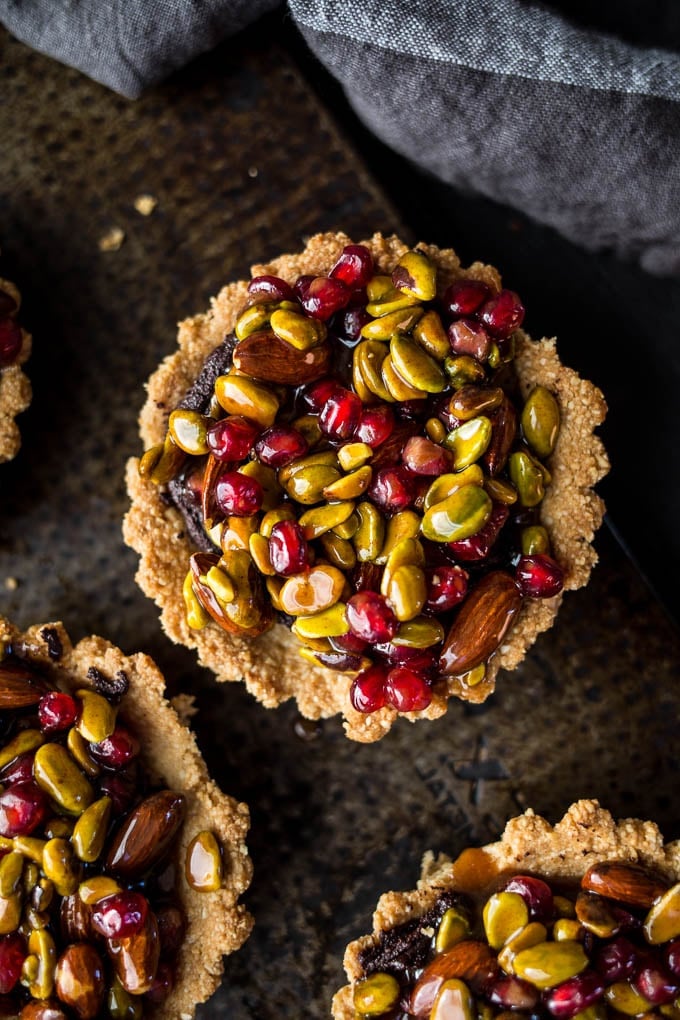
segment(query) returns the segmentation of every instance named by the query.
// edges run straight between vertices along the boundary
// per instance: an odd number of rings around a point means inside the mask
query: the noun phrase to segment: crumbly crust
[[[500,871],[517,871],[541,875],[549,880],[579,880],[591,865],[603,860],[636,863],[651,868],[673,882],[680,880],[680,841],[665,844],[656,823],[636,819],[617,820],[595,800],[581,800],[571,805],[562,819],[554,827],[531,810],[509,821],[500,840],[483,848]],[[348,945],[344,960],[345,971],[350,981],[356,981],[364,975],[358,956],[363,949],[377,945],[381,933],[425,913],[445,891],[456,891],[452,870],[452,860],[443,854],[436,857],[429,851],[424,857],[417,889],[409,892],[390,892],[381,896],[373,917],[373,933],[359,938]],[[355,1020],[351,985],[346,985],[334,996],[332,1013],[335,1020]]]
[[[136,578],[142,590],[161,607],[161,623],[171,640],[197,649],[200,662],[212,670],[219,681],[243,680],[250,692],[268,708],[295,696],[301,713],[312,720],[342,713],[348,738],[370,743],[386,735],[398,714],[390,706],[366,716],[351,708],[348,693],[352,678],[302,661],[296,637],[279,624],[258,639],[238,639],[211,625],[200,631],[191,631],[186,622],[182,588],[192,550],[180,513],[163,502],[156,486],[138,475],[138,459],[128,461],[127,482],[132,504],[124,523],[124,540],[141,555]],[[523,332],[519,338],[517,364],[526,393],[538,382],[550,387],[557,396],[563,414],[560,435],[550,465],[554,480],[544,501],[543,520],[549,529],[557,557],[566,569],[566,589],[584,586],[598,557],[590,544],[604,513],[603,502],[590,489],[609,469],[605,451],[592,429],[603,420],[607,409],[601,391],[558,362],[554,340],[531,341]],[[140,429],[145,448],[164,440],[169,414],[198,375],[205,358],[231,330],[248,294],[246,280],[226,286],[212,302],[211,311],[180,323],[177,352],[166,358],[148,382],[148,397],[140,416]],[[495,656],[482,683],[469,688],[453,677],[425,711],[406,714],[410,720],[437,718],[446,712],[449,697],[482,702],[494,691],[497,670],[517,666],[538,634],[551,626],[561,602],[561,595],[549,600],[526,600],[508,639]],[[252,266],[253,275],[274,274],[292,282],[301,274],[318,275],[328,271],[350,238],[341,233],[314,235],[300,254],[282,256],[269,263]],[[454,251],[419,245],[438,266],[440,289],[459,277],[479,278],[498,290],[501,279],[496,269],[478,262],[463,270]],[[376,234],[366,243],[379,270],[389,272],[408,247],[397,238]]]
[[[186,914],[188,925],[185,941],[178,958],[175,987],[164,1004],[149,1008],[149,1016],[173,1020],[192,1020],[196,1004],[205,1001],[218,988],[223,970],[223,956],[237,950],[247,938],[254,922],[238,899],[251,882],[252,868],[245,841],[249,825],[248,807],[222,793],[210,777],[194,738],[165,697],[165,680],[153,661],[144,654],[125,656],[118,648],[97,636],[86,637],[73,647],[61,622],[33,626],[24,634],[0,616],[0,641],[19,647],[53,679],[68,688],[92,687],[86,673],[93,666],[108,677],[123,669],[131,683],[123,706],[134,720],[135,730],[143,739],[143,761],[152,778],[186,795],[187,816],[175,850],[179,876],[183,874],[183,863],[188,843],[199,830],[213,830],[223,845],[225,860],[225,884],[217,893],[197,893],[181,878],[177,892]],[[64,649],[58,660],[54,658],[53,631]]]
[[[0,369],[0,463],[11,460],[17,453],[21,444],[20,432],[15,420],[16,416],[28,407],[32,395],[30,382],[20,368],[30,356],[32,340],[30,335],[22,328],[22,348],[16,361],[10,365]],[[0,278],[0,288],[13,296],[19,306],[20,296],[16,287],[9,281]]]

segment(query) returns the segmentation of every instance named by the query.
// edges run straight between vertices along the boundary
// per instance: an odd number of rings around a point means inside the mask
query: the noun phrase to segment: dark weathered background
[[[664,487],[673,455],[664,416],[673,405],[672,370],[657,354],[678,330],[680,288],[603,257],[589,256],[503,209],[440,188],[365,136],[328,80],[276,16],[224,46],[137,103],[127,102],[0,34],[0,233],[4,255],[1,274],[15,278],[24,293],[23,319],[35,335],[32,408],[21,418],[24,446],[16,461],[0,470],[0,610],[21,624],[62,618],[74,637],[97,631],[131,651],[149,651],[166,672],[172,690],[195,691],[200,710],[195,727],[210,768],[225,790],[248,800],[252,810],[251,850],[257,873],[246,900],[258,923],[246,947],[227,961],[223,988],[200,1015],[235,1020],[327,1017],[332,991],[342,982],[341,957],[345,942],[368,929],[371,911],[380,891],[413,886],[421,854],[430,847],[456,853],[466,842],[493,839],[507,817],[529,804],[554,820],[578,796],[597,796],[617,814],[655,817],[670,837],[680,836],[676,807],[680,645],[676,631],[609,530],[600,535],[601,562],[588,589],[568,596],[554,630],[540,639],[521,670],[501,678],[497,696],[479,709],[452,705],[445,719],[413,727],[403,720],[379,746],[350,745],[335,719],[307,742],[296,735],[293,707],[267,713],[238,686],[216,686],[187,651],[171,646],[159,630],[156,610],[133,584],[136,556],[122,545],[119,526],[127,505],[122,478],[126,457],[140,450],[136,421],[146,377],[175,344],[176,320],[205,307],[224,281],[245,275],[251,262],[299,247],[305,234],[339,227],[358,238],[380,228],[455,246],[465,258],[496,262],[529,307],[527,326],[534,334],[559,334],[562,358],[599,382],[613,406],[604,434],[616,468],[603,487],[616,523],[661,588],[672,597],[675,581],[663,535],[671,514]],[[120,251],[101,253],[98,241],[113,226],[126,232]],[[144,192],[159,200],[154,214],[144,219],[132,204]]]

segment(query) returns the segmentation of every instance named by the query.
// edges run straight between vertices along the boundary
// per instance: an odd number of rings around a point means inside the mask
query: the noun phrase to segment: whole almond
[[[582,878],[581,885],[583,889],[620,902],[649,910],[655,900],[666,892],[669,885],[656,878],[645,869],[637,865],[618,862],[602,862],[591,867]]]
[[[127,879],[137,879],[163,858],[170,848],[184,820],[185,808],[185,797],[181,794],[166,790],[148,797],[139,804],[124,821],[116,833],[106,858],[105,869]]]
[[[93,946],[85,943],[78,943],[67,947],[59,959],[55,973],[55,989],[59,999],[73,1010],[79,1020],[92,1020],[97,1016],[102,1005],[105,989],[104,973],[101,958]]]
[[[482,578],[465,599],[449,631],[440,656],[440,663],[443,674],[459,675],[486,661],[499,646],[513,622],[522,602],[522,598],[512,577],[504,571],[495,571]]]
[[[126,991],[132,995],[141,995],[148,991],[152,984],[157,971],[160,953],[160,941],[157,921],[153,912],[149,909],[143,928],[137,933],[126,938],[106,940],[107,951],[112,961],[116,975]]]
[[[47,999],[45,1000],[31,1000],[24,1005],[20,1014],[20,1020],[69,1020],[69,1018],[59,1002],[55,999]]]
[[[306,351],[300,350],[278,337],[272,330],[254,332],[239,342],[234,350],[233,363],[235,368],[256,379],[290,385],[309,383],[328,373],[331,359],[331,349],[329,344],[323,343]]]
[[[62,938],[67,942],[89,942],[93,936],[90,922],[91,912],[91,907],[83,902],[78,892],[62,898],[60,910],[60,926]]]
[[[425,968],[412,990],[409,1003],[409,1013],[418,1018],[429,1017],[439,989],[443,981],[453,978],[462,980],[471,986],[473,992],[479,991],[494,975],[498,967],[495,955],[486,943],[472,940],[466,940],[455,945],[449,950],[438,955]]]
[[[42,679],[20,662],[5,661],[0,664],[0,711],[13,710],[29,707],[38,703],[42,697],[49,689]]]
[[[506,463],[517,432],[518,420],[518,415],[512,403],[505,395],[500,405],[495,411],[488,414],[492,427],[491,440],[483,457],[483,461],[489,473],[493,477],[501,471]]]

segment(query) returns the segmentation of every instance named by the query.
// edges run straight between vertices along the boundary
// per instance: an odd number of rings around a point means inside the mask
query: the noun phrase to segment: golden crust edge
[[[16,362],[4,368],[0,368],[0,464],[13,459],[19,451],[21,443],[20,432],[15,420],[16,416],[26,409],[30,404],[32,393],[30,381],[21,368],[30,356],[32,345],[32,337],[22,328],[22,347]],[[15,285],[10,281],[0,278],[0,288],[11,294],[16,300],[18,308],[20,304],[20,294]]]
[[[123,669],[131,682],[124,709],[134,715],[136,731],[143,739],[145,765],[171,788],[183,792],[187,800],[186,818],[176,850],[178,873],[182,875],[184,856],[192,836],[204,829],[212,829],[221,841],[225,852],[225,886],[216,893],[197,893],[180,879],[177,890],[188,921],[186,938],[178,958],[175,986],[164,1004],[150,1008],[149,1016],[181,1020],[194,1016],[195,1005],[208,999],[220,985],[224,956],[235,951],[246,941],[254,922],[238,898],[249,886],[253,868],[245,842],[249,826],[248,806],[223,793],[211,779],[194,738],[165,697],[165,680],[152,659],[141,653],[128,656],[108,641],[96,636],[86,637],[73,646],[61,622],[34,625],[24,633],[0,616],[0,640],[22,647],[31,660],[38,662],[52,678],[71,688],[92,686],[86,675],[91,665],[110,676]],[[59,661],[51,660],[47,643],[41,633],[47,628],[55,629],[64,649]]]
[[[651,867],[673,882],[680,880],[680,841],[665,844],[660,830],[654,822],[631,818],[617,820],[595,800],[584,799],[571,804],[561,820],[553,825],[530,809],[509,821],[499,841],[485,846],[484,850],[494,859],[499,871],[512,870],[538,874],[550,879],[579,879],[591,865],[604,860],[616,860]],[[363,973],[358,957],[362,950],[377,943],[381,933],[425,913],[434,904],[441,893],[455,888],[452,877],[452,860],[444,854],[437,856],[428,851],[423,858],[420,879],[416,889],[408,892],[388,892],[380,897],[372,919],[374,931],[348,944],[344,958],[344,966],[349,982],[356,982]],[[333,1020],[356,1020],[352,1001],[352,983],[342,987],[334,996],[332,1010]]]
[[[181,515],[161,502],[156,486],[139,478],[135,457],[127,465],[127,485],[132,504],[123,525],[124,540],[141,555],[136,578],[142,590],[160,606],[162,625],[171,640],[197,650],[200,663],[213,671],[218,681],[243,680],[249,692],[269,708],[295,696],[301,714],[314,720],[342,713],[347,737],[360,742],[372,742],[387,734],[398,714],[389,707],[366,717],[350,708],[347,695],[351,680],[325,669],[302,663],[295,638],[279,625],[258,640],[250,642],[231,637],[210,626],[199,632],[188,629],[181,591],[191,547],[184,536]],[[553,535],[556,554],[567,567],[567,589],[584,586],[598,557],[590,543],[605,510],[591,486],[608,471],[607,457],[593,428],[602,421],[607,409],[600,390],[558,361],[554,340],[533,341],[521,332],[518,347],[518,366],[531,382],[525,384],[526,391],[539,382],[556,391],[563,409],[562,428],[551,464],[554,480],[544,503],[549,520],[565,526],[565,538]],[[212,301],[210,311],[186,320],[179,327],[178,350],[167,357],[147,382],[148,397],[140,413],[140,432],[146,448],[164,439],[168,414],[184,395],[208,355],[231,329],[246,297],[246,280],[226,285]],[[549,600],[526,600],[515,626],[490,665],[485,681],[471,689],[452,677],[443,696],[438,694],[425,712],[407,714],[410,721],[436,718],[446,713],[451,696],[480,703],[493,692],[498,669],[516,667],[538,635],[554,623],[562,595]],[[254,274],[272,273],[292,282],[300,273],[324,273],[351,239],[341,232],[313,235],[302,252],[251,267]],[[454,251],[422,243],[419,247],[437,262],[442,287],[463,275],[480,279],[498,289],[501,278],[495,268],[477,262],[463,270]],[[377,234],[363,242],[370,248],[379,269],[390,269],[408,247],[396,237]],[[585,466],[574,487],[574,465],[582,462]],[[575,521],[583,521],[582,534],[575,533]]]

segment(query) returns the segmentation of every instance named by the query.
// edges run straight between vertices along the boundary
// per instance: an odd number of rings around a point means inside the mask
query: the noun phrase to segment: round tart
[[[426,854],[417,891],[383,895],[374,914],[374,932],[348,945],[344,966],[351,983],[336,994],[333,1003],[334,1020],[380,1017],[384,1020],[473,1020],[516,1015],[548,1020],[593,1020],[636,1015],[677,1017],[680,988],[680,843],[665,844],[656,824],[630,818],[617,822],[596,801],[584,800],[573,804],[555,827],[530,811],[509,822],[500,841],[482,848],[466,850],[455,860]]]
[[[195,1005],[207,999],[220,984],[223,955],[238,949],[250,932],[252,920],[237,899],[249,885],[252,869],[245,842],[249,819],[247,807],[222,793],[210,778],[193,736],[164,697],[164,678],[146,655],[127,656],[100,637],[88,637],[73,647],[60,623],[36,626],[23,633],[0,617],[0,1007],[25,1020],[93,1020],[100,1017],[193,1017]]]
[[[20,304],[20,296],[18,290],[11,282],[0,278],[0,462],[11,460],[20,448],[20,434],[14,418],[29,405],[31,397],[31,389],[29,381],[20,367],[29,357],[31,346],[31,337],[18,323],[16,319]]]
[[[342,713],[348,737],[369,743],[383,736],[400,713],[412,720],[443,715],[450,696],[479,703],[493,691],[499,668],[513,668],[555,616],[564,590],[585,585],[597,556],[590,544],[604,509],[591,487],[607,470],[606,456],[593,430],[604,418],[605,404],[599,390],[559,363],[554,340],[532,341],[520,328],[525,311],[517,294],[503,288],[495,268],[477,263],[464,270],[454,252],[422,244],[410,251],[398,238],[377,236],[356,246],[342,233],[313,236],[303,252],[253,267],[253,278],[224,287],[208,312],[181,324],[178,350],[152,375],[140,421],[146,454],[129,463],[127,477],[132,506],[124,525],[125,540],[142,556],[136,580],[160,606],[163,626],[172,639],[198,649],[200,660],[222,680],[242,680],[259,700],[270,708],[294,696],[303,715],[313,719]]]

